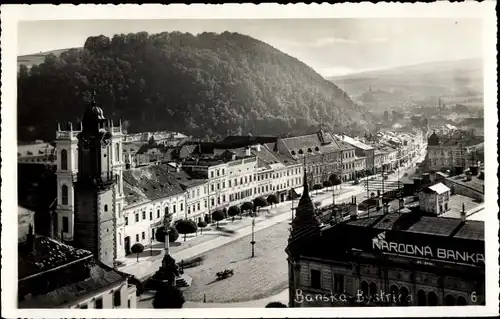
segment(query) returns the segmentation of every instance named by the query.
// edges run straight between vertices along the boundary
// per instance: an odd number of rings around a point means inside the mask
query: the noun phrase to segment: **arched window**
[[[369,295],[369,287],[367,282],[366,281],[362,281],[361,285],[361,289],[363,293],[365,296]]]
[[[104,211],[107,212],[108,210],[108,206],[106,203],[104,206]]]
[[[301,156],[303,154],[303,150],[301,149],[300,148],[298,152]]]
[[[68,187],[67,185],[63,185],[61,189],[61,204],[64,205],[68,205]]]
[[[311,153],[312,153],[312,149],[310,148],[308,148],[308,152]]]
[[[167,206],[165,206],[164,210],[164,214],[167,215],[169,214],[169,207]]]
[[[61,163],[61,170],[67,170],[68,168],[68,160],[67,151],[68,150],[64,149],[62,150],[61,151],[61,159],[60,157]]]
[[[445,306],[454,306],[456,305],[456,301],[454,296],[452,295],[446,295],[445,298]]]
[[[372,295],[372,296],[377,294],[377,285],[375,283],[371,282],[369,287],[370,289],[370,295]]]
[[[468,304],[466,298],[462,297],[464,296],[459,296],[457,299],[456,305],[457,304],[459,306],[464,306]]]
[[[428,293],[428,306],[437,306],[438,304],[438,297],[436,293],[432,291]]]
[[[426,306],[427,302],[427,297],[425,291],[421,290],[420,289],[417,293],[417,306]]]
[[[294,157],[296,154],[297,153],[293,150],[292,149],[291,153]]]

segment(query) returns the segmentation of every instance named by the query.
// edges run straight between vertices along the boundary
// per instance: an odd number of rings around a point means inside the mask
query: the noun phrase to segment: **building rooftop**
[[[435,184],[426,188],[433,192],[437,194],[442,194],[446,192],[449,192],[450,190],[447,186],[441,183],[436,183],[438,184]]]
[[[125,200],[128,205],[135,205],[142,202],[154,200],[160,198],[168,197],[183,193],[184,189],[177,178],[182,178],[169,171],[168,165],[163,164],[161,165],[153,165],[140,167],[128,170],[123,173]]]
[[[46,237],[37,236],[35,240],[34,249],[30,250],[26,247],[20,247],[18,254],[19,274],[18,296],[19,308],[56,308],[75,301],[88,295],[93,295],[112,285],[126,282],[127,276],[95,260],[90,252],[73,248]]]
[[[474,191],[484,194],[484,180],[478,178],[478,176],[471,176],[471,181],[467,180],[466,174],[463,174],[451,177],[447,177],[446,180],[447,180],[460,185],[468,188]]]
[[[365,151],[369,150],[373,150],[373,147],[364,143],[360,141],[345,135],[343,136],[335,135],[336,138],[340,139],[345,142],[357,148],[361,149]]]

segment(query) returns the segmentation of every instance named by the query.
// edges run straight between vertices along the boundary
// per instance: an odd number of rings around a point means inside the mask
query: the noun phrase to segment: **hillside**
[[[465,60],[438,62],[407,66],[390,69],[376,70],[339,77],[330,78],[331,81],[341,86],[355,100],[365,104],[374,106],[386,104],[403,104],[410,101],[414,102],[425,101],[434,104],[440,96],[445,103],[481,103],[483,92],[483,64],[481,59],[469,59]]]
[[[244,35],[226,32],[221,34],[205,33],[196,36],[176,32],[149,35],[144,32],[136,34],[116,35],[111,39],[101,36],[88,38],[83,49],[72,49],[57,55],[48,55],[44,62],[28,71],[24,67],[19,73],[18,112],[19,136],[25,139],[40,138],[53,139],[57,121],[76,120],[82,115],[92,87],[97,89],[97,100],[108,117],[123,118],[129,132],[164,129],[183,132],[198,137],[253,133],[263,135],[292,133],[299,134],[309,130],[321,121],[328,127],[336,131],[362,127],[365,119],[370,120],[369,115],[351,101],[344,92],[303,63],[265,43]]]
[[[59,50],[55,50],[37,53],[26,55],[18,56],[17,58],[18,70],[20,66],[20,65],[24,65],[28,67],[29,68],[34,65],[38,65],[44,62],[46,56],[50,55],[51,54],[57,56],[58,56],[62,53],[67,51],[70,49],[61,49]]]

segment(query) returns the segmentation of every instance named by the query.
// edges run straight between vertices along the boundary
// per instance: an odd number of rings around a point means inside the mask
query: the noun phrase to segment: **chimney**
[[[460,216],[461,214],[461,219],[462,223],[465,223],[466,221],[466,217],[465,206],[466,205],[462,204],[462,210]]]

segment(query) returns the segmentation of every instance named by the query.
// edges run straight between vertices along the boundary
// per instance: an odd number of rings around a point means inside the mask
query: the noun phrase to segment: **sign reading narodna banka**
[[[372,249],[395,254],[407,255],[429,259],[437,259],[454,262],[473,264],[484,264],[484,254],[443,248],[426,245],[416,245],[390,241],[386,241],[384,237],[385,237],[383,233],[372,239]]]

